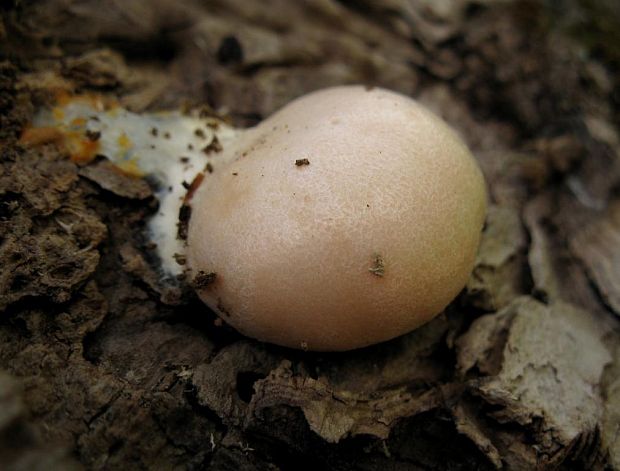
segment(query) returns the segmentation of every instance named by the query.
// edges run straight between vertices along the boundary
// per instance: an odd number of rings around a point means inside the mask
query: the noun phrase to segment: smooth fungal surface
[[[486,194],[482,173],[464,144],[443,121],[408,97],[379,89],[368,90],[361,87],[339,87],[317,92],[298,99],[241,137],[224,151],[232,162],[218,171],[218,178],[206,180],[193,197],[188,240],[188,258],[193,274],[214,273],[211,283],[199,289],[200,297],[226,321],[248,336],[286,346],[316,350],[348,350],[383,341],[410,331],[437,315],[462,289],[473,266],[485,214]]]

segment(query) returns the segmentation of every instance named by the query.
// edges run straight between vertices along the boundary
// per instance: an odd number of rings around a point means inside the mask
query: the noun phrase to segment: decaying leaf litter
[[[311,469],[493,469],[620,468],[620,356],[618,326],[620,291],[619,153],[618,118],[619,13],[614,2],[471,2],[386,2],[206,2],[74,2],[8,2],[2,13],[0,83],[2,157],[0,168],[0,454],[9,469],[51,468],[66,469],[142,468],[285,469],[301,465]],[[36,109],[50,102],[52,92],[97,93],[113,97],[135,111],[208,105],[240,125],[251,125],[300,94],[324,86],[354,82],[385,87],[415,96],[450,122],[470,144],[486,175],[492,203],[477,264],[465,291],[441,316],[417,331],[384,344],[344,354],[296,352],[246,340],[211,316],[182,281],[175,288],[159,282],[154,254],[141,228],[157,204],[147,183],[114,173],[104,159],[82,166],[70,161],[56,142],[27,147],[18,138]]]

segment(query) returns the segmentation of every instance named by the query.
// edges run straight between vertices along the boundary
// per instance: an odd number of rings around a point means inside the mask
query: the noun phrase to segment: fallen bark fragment
[[[490,431],[484,425],[480,410],[473,407],[472,404],[465,401],[459,401],[452,410],[455,423],[458,432],[470,438],[485,455],[497,469],[501,469],[503,465],[500,453],[489,437]]]
[[[602,217],[573,236],[570,240],[570,248],[585,267],[589,276],[595,284],[604,300],[613,311],[620,316],[620,200],[616,200],[608,209]]]
[[[467,291],[473,305],[488,311],[494,311],[502,308],[518,295],[525,292],[522,286],[523,274],[523,257],[526,243],[524,231],[517,210],[509,207],[491,206],[488,211],[486,225],[483,235],[474,270],[467,285]]]
[[[521,297],[495,315],[484,316],[475,321],[468,332],[457,340],[457,361],[459,373],[466,378],[477,370],[483,377],[470,380],[473,392],[495,407],[486,415],[501,424],[516,423],[530,431],[536,443],[527,450],[535,455],[535,462],[550,465],[561,463],[575,452],[576,444],[595,436],[603,413],[599,384],[604,367],[611,361],[611,355],[602,341],[608,330],[596,315],[579,309],[567,303],[557,302],[547,306],[529,297]]]
[[[537,297],[547,300],[560,300],[571,303],[591,312],[602,314],[604,310],[582,266],[569,248],[569,239],[581,228],[588,225],[593,213],[581,204],[574,196],[564,191],[559,194],[548,190],[534,197],[524,208],[524,221],[531,238],[528,258],[534,289],[533,291]]]
[[[278,405],[300,407],[311,429],[328,442],[335,443],[346,437],[360,434],[371,435],[384,439],[388,437],[392,427],[400,420],[444,405],[447,400],[462,391],[462,386],[457,384],[448,384],[412,391],[405,386],[391,390],[369,395],[348,391],[335,390],[324,378],[314,379],[304,375],[297,375],[292,372],[290,362],[285,360],[263,380],[258,381],[255,387],[256,393],[253,397],[248,415],[248,421],[259,415],[261,411]]]

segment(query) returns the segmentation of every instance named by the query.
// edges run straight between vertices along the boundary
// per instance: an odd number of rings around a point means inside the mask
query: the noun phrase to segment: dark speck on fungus
[[[373,257],[373,261],[371,266],[368,270],[370,273],[378,277],[383,277],[385,273],[385,268],[384,261],[381,255],[375,254]]]
[[[177,237],[182,240],[186,240],[188,233],[188,224],[191,217],[192,209],[189,205],[183,204],[179,210],[179,214],[177,226]]]
[[[214,134],[212,141],[206,146],[202,149],[203,152],[208,155],[215,152],[221,152],[223,148],[218,138]]]
[[[193,279],[192,282],[192,286],[197,290],[205,288],[212,284],[216,281],[217,275],[215,272],[211,272],[199,271]]]

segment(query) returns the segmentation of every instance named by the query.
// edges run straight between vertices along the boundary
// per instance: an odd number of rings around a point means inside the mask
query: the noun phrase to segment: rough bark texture
[[[295,469],[435,470],[454,469],[620,469],[620,138],[617,131],[620,96],[620,11],[616,1],[371,1],[318,0],[310,2],[225,0],[44,1],[4,1],[0,7],[0,375],[0,469],[191,469],[242,470]],[[471,146],[488,180],[491,205],[476,267],[465,290],[439,317],[417,331],[381,345],[342,354],[321,354],[288,350],[246,339],[218,321],[186,286],[166,286],[159,280],[155,258],[143,232],[144,221],[158,206],[147,183],[117,174],[104,159],[85,166],[71,162],[55,142],[25,147],[18,140],[35,109],[49,103],[56,92],[93,92],[115,97],[135,111],[207,104],[241,126],[253,124],[298,95],[329,85],[358,82],[395,89],[419,99],[450,122]]]

